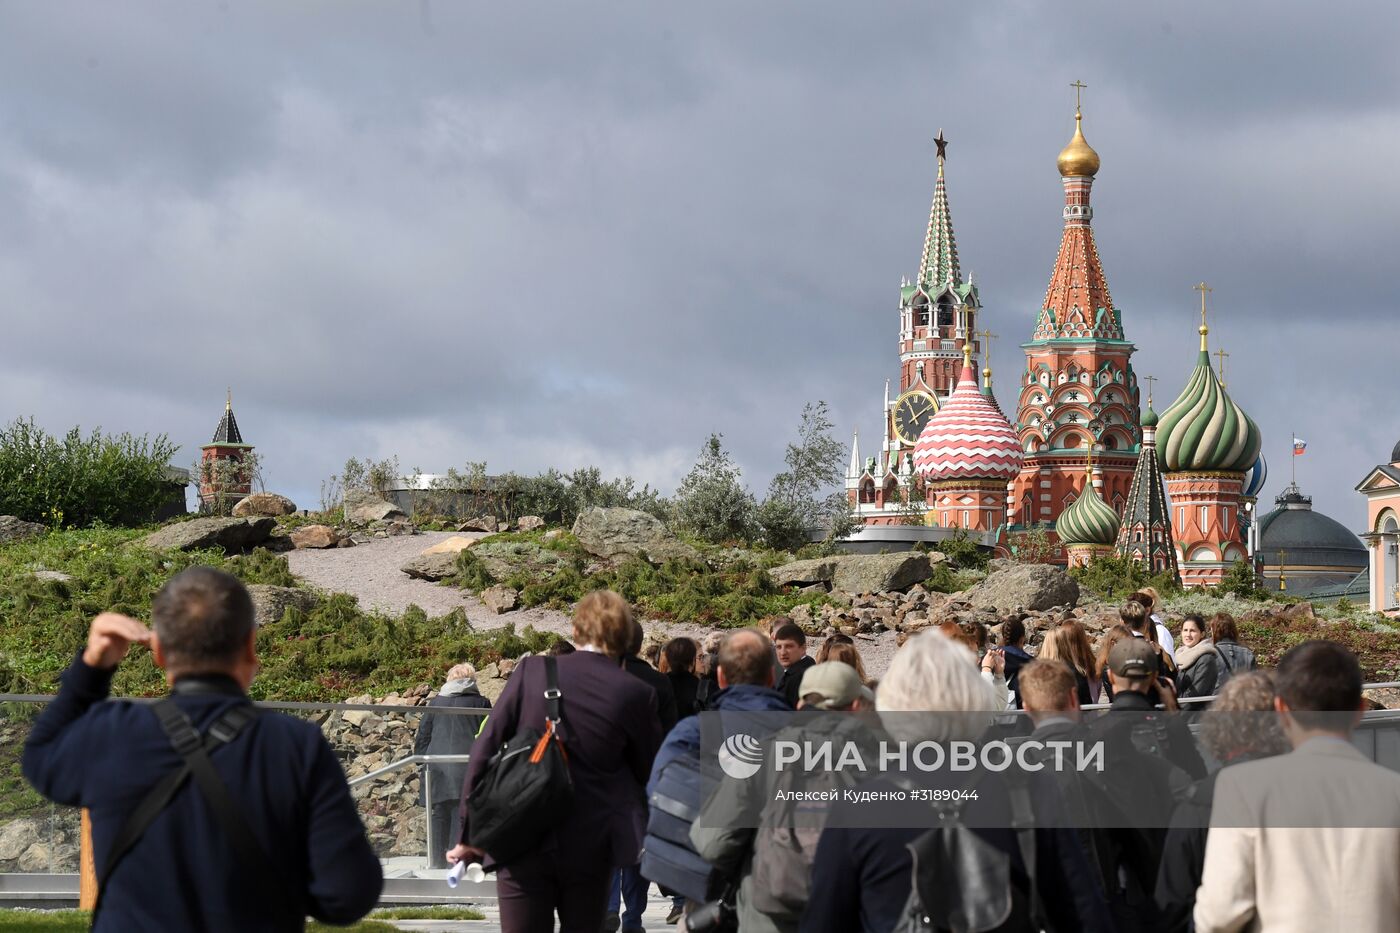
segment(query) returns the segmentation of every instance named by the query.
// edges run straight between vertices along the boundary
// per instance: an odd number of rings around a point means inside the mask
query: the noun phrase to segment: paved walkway
[[[498,911],[494,900],[471,905],[486,915],[486,919],[477,921],[444,920],[392,921],[393,925],[402,930],[427,932],[432,931],[471,931],[475,933],[497,933],[501,930]],[[654,888],[642,920],[646,931],[660,931],[675,930],[676,926],[666,925],[665,919],[671,908],[671,899],[656,894]]]

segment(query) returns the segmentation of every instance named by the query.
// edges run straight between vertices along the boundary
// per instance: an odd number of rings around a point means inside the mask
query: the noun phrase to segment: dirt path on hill
[[[480,630],[511,624],[567,635],[572,631],[569,613],[548,609],[523,609],[498,615],[485,608],[480,601],[458,589],[408,577],[399,569],[428,547],[454,535],[448,532],[426,532],[414,535],[379,539],[354,547],[322,550],[308,549],[287,552],[290,571],[314,587],[327,592],[343,592],[356,597],[361,607],[398,615],[410,605],[417,605],[433,617],[461,608],[472,625]],[[869,677],[882,677],[895,650],[894,635],[891,631],[873,640],[857,639]],[[643,620],[648,633],[666,638],[687,636],[700,639],[711,630],[700,626]],[[811,654],[815,654],[820,640],[813,638],[809,643]],[[467,537],[482,537],[468,532]]]

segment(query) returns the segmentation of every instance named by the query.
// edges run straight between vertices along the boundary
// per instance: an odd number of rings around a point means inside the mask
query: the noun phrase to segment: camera
[[[734,904],[722,898],[704,904],[689,913],[686,917],[686,927],[692,933],[734,933],[738,930],[737,912]]]

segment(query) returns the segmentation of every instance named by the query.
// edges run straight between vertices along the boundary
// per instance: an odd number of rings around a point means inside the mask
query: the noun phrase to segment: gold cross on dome
[[[974,337],[982,338],[985,342],[981,349],[989,359],[991,351],[991,342],[999,337],[988,330],[974,332]]]
[[[1153,391],[1155,382],[1159,380],[1154,376],[1149,375],[1144,377],[1144,381],[1148,382],[1148,405],[1150,409],[1152,407]]]
[[[1076,113],[1078,114],[1081,109],[1081,91],[1088,87],[1081,80],[1077,80],[1070,85],[1076,92]]]
[[[1214,290],[1205,283],[1201,282],[1192,287],[1200,293],[1201,297],[1201,320],[1202,326],[1206,326],[1207,322],[1207,293]]]
[[[1219,377],[1222,388],[1226,385],[1225,372],[1225,361],[1231,355],[1222,349],[1216,351],[1214,355],[1219,359]]]

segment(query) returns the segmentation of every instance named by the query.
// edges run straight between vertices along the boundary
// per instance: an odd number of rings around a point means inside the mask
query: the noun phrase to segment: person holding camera
[[[196,565],[175,575],[154,598],[151,629],[128,616],[107,612],[92,620],[86,645],[63,674],[59,694],[36,720],[23,749],[22,770],[35,789],[55,803],[89,808],[100,893],[93,930],[301,931],[308,915],[331,924],[349,924],[368,913],[378,900],[384,879],[336,757],[315,723],[255,709],[246,694],[258,668],[253,603],[242,582],[222,571]],[[116,668],[134,646],[148,645],[171,686],[171,696],[154,704],[107,700]]]

